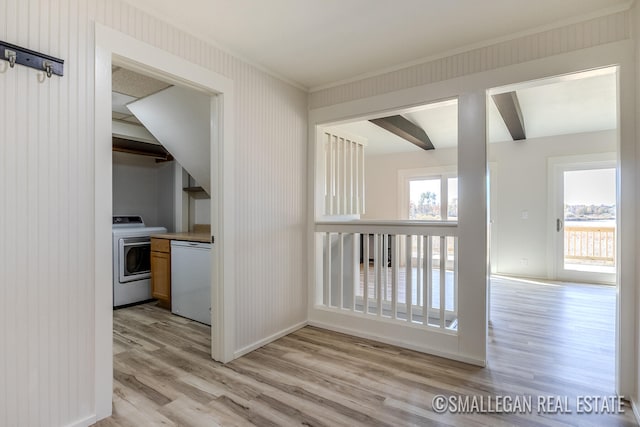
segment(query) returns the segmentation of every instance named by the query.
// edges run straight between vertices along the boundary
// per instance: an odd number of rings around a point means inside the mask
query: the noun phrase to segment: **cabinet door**
[[[169,239],[155,238],[151,237],[151,251],[154,252],[164,252],[169,253],[171,248]]]
[[[170,278],[171,280],[171,262],[169,253],[157,252],[153,251],[151,254],[151,277],[152,297],[169,302],[171,299]]]

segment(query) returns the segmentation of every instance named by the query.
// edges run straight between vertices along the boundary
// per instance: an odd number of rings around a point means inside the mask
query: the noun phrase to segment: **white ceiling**
[[[578,73],[573,75],[547,79],[541,81],[497,89],[495,93],[512,90],[516,92],[522,113],[527,139],[614,129],[617,127],[617,88],[615,67]],[[512,139],[493,101],[489,103],[488,118],[489,142],[511,141]]]
[[[613,129],[617,128],[616,79],[615,68],[608,68],[514,85],[508,87],[492,89],[489,93],[516,92],[524,119],[527,141],[536,138]],[[457,146],[458,131],[457,114],[457,100],[451,100],[428,105],[400,113],[406,118],[424,129],[431,140],[436,150]],[[331,126],[333,128],[367,140],[366,155],[376,155],[407,152],[422,152],[422,149],[399,137],[365,120]],[[488,103],[488,134],[490,143],[513,141],[492,99]]]
[[[605,9],[628,7],[629,0],[348,0],[181,0],[126,0],[147,12],[212,43],[303,87],[312,89],[395,67],[400,65],[521,33],[596,14]]]
[[[403,112],[402,116],[425,130],[429,138],[436,149],[448,148],[457,146],[457,99],[430,104],[407,112]],[[334,126],[331,128],[368,141],[364,152],[368,155],[374,155],[411,152],[422,152],[423,149],[392,133],[366,120],[355,121]]]

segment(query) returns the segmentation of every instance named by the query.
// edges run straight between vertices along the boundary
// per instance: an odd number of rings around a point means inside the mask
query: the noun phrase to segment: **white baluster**
[[[422,280],[423,278],[421,273],[422,271],[422,265],[421,260],[423,255],[422,252],[422,245],[423,237],[418,235],[416,238],[416,245],[417,249],[416,256],[416,305],[420,306],[422,298],[421,299],[422,291]]]
[[[453,274],[454,277],[453,282],[453,287],[454,297],[453,306],[454,314],[458,312],[458,237],[452,237],[454,248]]]
[[[424,244],[423,271],[423,284],[424,288],[423,295],[423,324],[428,325],[432,284],[432,236],[423,236]]]
[[[364,277],[363,284],[364,282],[363,295],[363,313],[368,315],[368,300],[369,296],[368,294],[369,276],[368,271],[369,273],[369,234],[363,234],[363,259]]]
[[[397,251],[398,235],[394,235],[389,237],[388,237],[390,249],[391,257],[391,270],[392,274],[391,293],[392,291],[391,300],[391,317],[396,320],[397,316],[397,303],[398,281],[398,267],[399,257]],[[388,252],[385,252],[385,262],[388,266]],[[386,296],[386,290],[385,293]]]
[[[408,322],[412,322],[412,280],[413,282],[412,273],[412,235],[406,235],[406,243],[405,247],[406,253],[406,267],[405,294],[406,314]]]
[[[344,237],[343,233],[338,233],[338,243],[339,247],[338,251],[339,259],[339,285],[338,306],[340,309],[344,309],[343,295],[344,297]]]
[[[323,287],[324,295],[324,305],[330,308],[331,304],[331,234],[327,231],[325,238],[325,247],[324,270]]]
[[[440,315],[440,328],[445,328],[445,302],[446,280],[446,240],[445,236],[440,236],[440,264],[439,268],[440,272],[440,309],[439,307]]]
[[[377,315],[380,316],[382,315],[382,265],[383,261],[381,255],[383,243],[382,241],[382,235],[376,234],[375,237],[375,245],[376,253],[374,257],[374,263],[376,274],[376,281],[375,285],[376,287],[377,311]]]

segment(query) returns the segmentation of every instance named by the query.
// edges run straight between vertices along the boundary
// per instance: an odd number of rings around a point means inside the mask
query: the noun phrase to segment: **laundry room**
[[[210,294],[211,282],[211,224],[209,124],[210,114],[210,97],[194,90],[169,84],[157,78],[119,66],[112,66],[112,189],[113,211],[112,223],[113,241],[113,309],[134,309],[143,314],[157,309],[170,310],[173,314],[208,325],[211,324]]]

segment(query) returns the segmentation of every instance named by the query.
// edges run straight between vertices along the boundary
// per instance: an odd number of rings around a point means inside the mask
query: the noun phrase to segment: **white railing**
[[[580,264],[601,263],[605,265],[615,265],[615,227],[564,226],[564,235],[565,259]]]
[[[365,184],[364,171],[365,164],[364,147],[365,143],[333,130],[323,132],[324,146],[324,171],[325,215],[356,215],[364,213],[364,188]]]
[[[428,328],[457,332],[457,292],[458,288],[457,259],[457,224],[451,222],[427,223],[416,221],[389,222],[353,221],[349,222],[324,222],[316,224],[317,265],[315,305],[327,309],[394,320]]]

